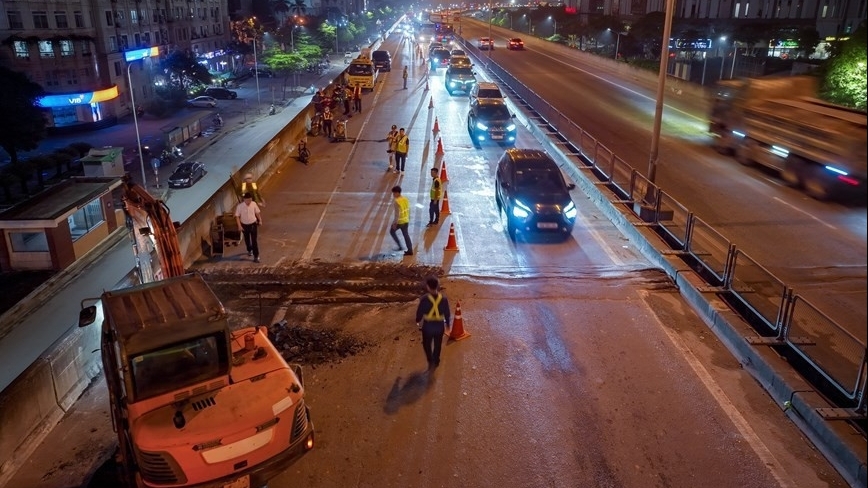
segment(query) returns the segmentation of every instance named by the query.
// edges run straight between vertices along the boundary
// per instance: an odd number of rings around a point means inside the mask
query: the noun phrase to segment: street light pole
[[[666,76],[668,67],[669,47],[672,25],[673,13],[675,5],[675,0],[667,0],[666,4],[665,19],[657,87],[655,113],[648,171],[648,179],[651,183],[655,183],[657,166],[659,151],[659,142],[661,129],[663,104]]]
[[[131,79],[131,70],[132,62],[138,60],[142,60],[149,57],[159,56],[159,51],[157,47],[152,48],[148,48],[125,52],[124,55],[127,62],[127,73],[128,89],[130,96],[138,150],[142,175],[142,187],[147,188],[145,165],[137,117],[137,113],[134,95],[134,91]]]

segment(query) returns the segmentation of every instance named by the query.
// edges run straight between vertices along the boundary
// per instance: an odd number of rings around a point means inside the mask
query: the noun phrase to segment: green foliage
[[[866,76],[866,67],[868,67],[868,53],[866,53],[866,45],[868,38],[864,22],[843,45],[840,55],[830,59],[826,76],[821,89],[821,95],[826,99],[835,103],[865,111],[866,107],[868,80]]]
[[[169,73],[170,84],[174,86],[189,89],[199,84],[210,85],[212,77],[206,67],[199,63],[193,54],[185,51],[175,50],[166,57],[161,63],[161,67]]]
[[[18,159],[18,152],[33,150],[45,136],[46,130],[46,119],[43,114],[43,109],[36,105],[37,100],[44,95],[44,91],[40,85],[29,80],[26,74],[13,71],[4,67],[0,67],[0,84],[3,88],[0,92],[0,128],[0,145],[9,155],[14,166]]]

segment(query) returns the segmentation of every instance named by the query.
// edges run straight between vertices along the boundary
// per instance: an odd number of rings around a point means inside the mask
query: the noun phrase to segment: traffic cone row
[[[452,341],[456,341],[464,339],[471,335],[464,329],[463,319],[461,315],[460,302],[456,302],[455,314],[452,325],[451,330],[448,336],[448,340]]]
[[[435,115],[435,119],[433,127],[432,132],[436,134],[437,133],[440,131],[438,118]]]
[[[433,104],[433,96],[431,96],[428,107],[429,109],[433,109],[434,105]]]
[[[445,160],[442,160],[440,164],[440,168],[439,179],[443,182],[447,182],[449,181],[448,176],[446,171],[446,167]],[[442,155],[442,145],[440,145],[438,149],[439,150],[441,155]]]
[[[448,239],[447,244],[444,248],[445,251],[460,251],[457,244],[455,231],[454,227],[454,223],[450,223],[450,227]]]
[[[438,138],[437,148],[435,154],[435,155],[439,155],[443,156],[444,152],[442,144],[442,138]],[[442,164],[441,167],[442,168]],[[441,170],[442,173],[442,169]]]
[[[446,215],[452,214],[451,213],[451,211],[449,207],[448,200],[448,191],[444,190],[444,194],[441,209],[441,214]]]

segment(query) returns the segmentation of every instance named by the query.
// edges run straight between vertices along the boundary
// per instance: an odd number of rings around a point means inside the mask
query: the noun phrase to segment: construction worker
[[[403,89],[407,89],[408,73],[408,67],[405,65],[403,69],[402,77],[403,81]]]
[[[265,206],[264,198],[258,187],[257,183],[254,180],[253,173],[246,173],[241,184],[239,195],[243,195],[249,192],[253,197],[253,201],[261,207]]]
[[[415,317],[417,328],[422,331],[422,345],[430,368],[436,368],[440,363],[440,355],[443,336],[449,327],[451,317],[448,300],[440,291],[439,281],[437,277],[431,276],[426,279],[427,294],[421,295]]]
[[[410,203],[408,199],[401,194],[402,190],[400,186],[396,185],[391,189],[394,200],[394,219],[390,229],[390,234],[397,246],[397,250],[403,249],[397,235],[398,229],[402,232],[405,243],[407,249],[404,253],[405,256],[413,256],[413,248],[409,233],[410,207]]]
[[[323,114],[323,129],[327,138],[332,138],[332,131],[333,127],[332,124],[333,118],[333,114],[328,106],[325,106]]]
[[[442,183],[438,175],[438,170],[435,166],[430,169],[432,180],[432,185],[430,191],[429,216],[429,221],[427,225],[429,227],[439,224],[440,210],[440,200],[442,196]]]
[[[356,113],[362,113],[362,106],[361,102],[362,98],[362,88],[360,83],[356,83],[353,88],[352,94],[353,108]]]

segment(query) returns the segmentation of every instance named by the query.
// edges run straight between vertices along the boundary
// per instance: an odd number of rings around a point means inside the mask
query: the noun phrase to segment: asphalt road
[[[394,35],[386,45],[397,63],[413,64],[410,89],[402,91],[398,75],[387,74],[348,125],[349,141],[337,143],[311,138],[311,165],[289,160],[265,189],[268,202],[261,231],[262,265],[255,264],[239,249],[219,261],[199,264],[195,270],[247,280],[250,290],[222,297],[236,325],[275,320],[283,317],[308,327],[334,328],[372,343],[368,350],[338,362],[306,368],[305,385],[316,428],[317,447],[269,484],[272,488],[304,485],[315,487],[528,487],[665,487],[842,487],[846,484],[684,302],[670,280],[654,268],[582,193],[572,193],[581,218],[567,242],[509,241],[493,198],[494,165],[503,148],[496,146],[473,147],[460,120],[467,107],[465,98],[445,94],[440,73],[427,76]],[[446,345],[441,368],[428,372],[413,322],[414,300],[376,300],[380,293],[332,304],[306,305],[289,289],[262,298],[256,284],[314,263],[338,268],[370,265],[442,267],[447,296],[461,305],[463,325],[472,336]],[[86,482],[111,451],[112,441],[105,409],[96,406],[105,388],[98,382],[9,486],[60,488],[79,478]],[[392,214],[389,190],[397,182],[411,201],[411,231],[417,255],[407,258],[395,250],[387,232]],[[425,228],[430,167],[446,160],[447,188],[451,211],[439,227]],[[406,175],[387,174],[384,135],[391,124],[407,127],[412,142]],[[205,158],[234,143],[228,136],[202,153]],[[444,251],[453,224],[459,251]],[[538,147],[523,128],[518,146]],[[441,140],[445,154],[436,154]],[[441,132],[431,131],[436,120]]]

